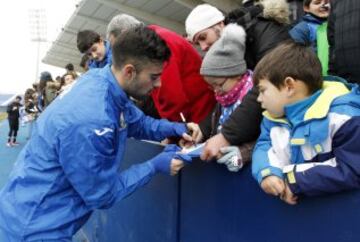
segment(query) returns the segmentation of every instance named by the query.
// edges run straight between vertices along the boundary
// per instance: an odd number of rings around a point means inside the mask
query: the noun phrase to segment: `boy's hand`
[[[285,202],[291,205],[296,205],[297,203],[297,201],[298,197],[293,194],[289,187],[287,183],[285,181],[285,186],[284,193],[280,196],[280,200],[281,199]]]
[[[265,193],[276,196],[279,196],[283,194],[285,190],[285,184],[283,180],[276,176],[273,175],[266,177],[261,183],[260,185],[262,189],[263,189]]]

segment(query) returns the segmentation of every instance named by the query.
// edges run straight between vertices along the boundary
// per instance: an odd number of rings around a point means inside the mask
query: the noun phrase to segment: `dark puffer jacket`
[[[225,22],[228,23],[234,22],[243,26],[246,30],[247,35],[246,44],[246,52],[245,59],[249,69],[254,69],[256,65],[265,54],[283,41],[291,38],[288,33],[289,13],[289,7],[285,0],[268,0],[248,6],[237,9],[229,13]],[[253,141],[260,135],[260,124],[262,120],[262,110],[260,104],[256,101],[258,94],[257,88],[253,88],[247,95],[239,106],[234,111],[228,120],[224,124],[221,131],[227,141],[234,146]]]
[[[360,0],[349,0],[339,1],[333,0],[331,3],[331,10],[328,22],[328,39],[330,47],[329,69],[329,73],[342,77],[353,83],[360,83],[360,61],[359,63],[360,55]]]

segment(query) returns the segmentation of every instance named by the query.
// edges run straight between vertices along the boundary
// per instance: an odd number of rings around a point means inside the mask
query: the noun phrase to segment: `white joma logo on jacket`
[[[106,128],[104,128],[100,130],[96,129],[93,131],[97,134],[95,135],[101,136],[109,132],[113,132],[113,129],[105,127]]]

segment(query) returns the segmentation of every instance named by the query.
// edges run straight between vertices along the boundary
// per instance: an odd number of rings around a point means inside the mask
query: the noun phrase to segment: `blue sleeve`
[[[168,137],[176,136],[177,137],[182,135],[182,133],[186,132],[186,124],[182,123],[171,122],[165,119],[155,119],[147,116],[133,104],[127,109],[128,115],[126,115],[132,119],[127,121],[129,126],[128,131],[128,137],[133,137],[139,139],[146,139],[160,141]]]
[[[291,37],[294,41],[299,43],[306,44],[311,42],[310,37],[310,31],[308,26],[306,22],[302,21],[301,22],[294,26],[289,32],[289,33]]]
[[[296,194],[303,194],[309,196],[313,196],[342,191],[360,187],[360,117],[354,117],[345,123],[335,134],[332,141],[332,151],[328,158],[322,162],[306,163],[302,165],[294,166],[294,169],[286,174],[286,178],[291,190]],[[308,169],[299,169],[303,165],[308,165]]]
[[[270,135],[271,124],[269,120],[264,117],[261,126],[261,133],[258,139],[253,152],[252,159],[252,176],[258,181],[259,185],[265,177],[273,175],[277,176],[283,180],[283,174],[281,168],[270,165],[270,159],[269,154],[273,149],[271,140]]]
[[[148,183],[155,173],[155,167],[149,162],[145,162],[141,164],[135,165],[126,170],[119,173],[118,169],[120,162],[116,160],[117,149],[113,147],[115,143],[116,145],[114,132],[107,132],[101,135],[93,131],[99,126],[93,127],[88,124],[69,127],[60,134],[58,142],[59,161],[66,178],[88,207],[92,209],[99,208],[105,208],[110,206],[117,201],[120,200],[133,192],[138,188]]]

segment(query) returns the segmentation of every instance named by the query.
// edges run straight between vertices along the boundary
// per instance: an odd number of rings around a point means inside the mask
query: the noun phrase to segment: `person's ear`
[[[122,71],[123,75],[126,80],[131,80],[135,77],[136,73],[135,67],[131,64],[126,64],[122,69]]]
[[[295,93],[295,88],[296,82],[295,84],[296,80],[294,78],[290,77],[286,77],[284,81],[284,88],[286,88],[286,90],[288,97],[290,97],[294,95]]]
[[[310,9],[310,7],[308,6],[303,6],[303,11],[306,13],[308,13]]]

